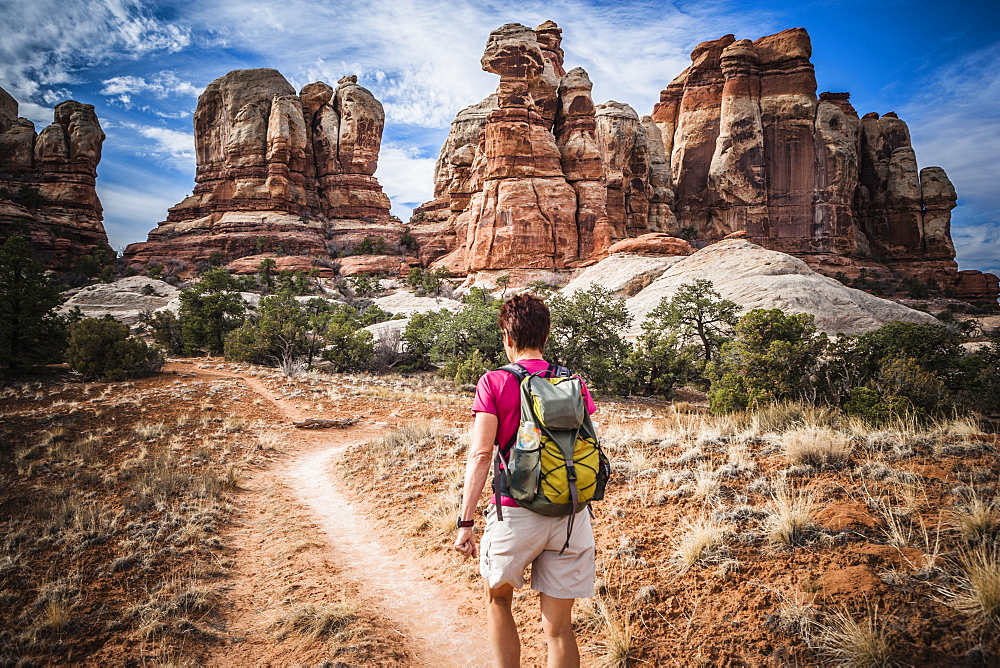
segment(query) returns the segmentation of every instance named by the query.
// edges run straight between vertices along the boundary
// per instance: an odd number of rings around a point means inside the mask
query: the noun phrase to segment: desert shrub
[[[275,258],[264,258],[258,266],[258,272],[260,285],[269,290],[274,287],[277,264]]]
[[[331,363],[333,370],[338,372],[361,371],[366,371],[371,369],[374,363],[375,346],[372,334],[366,330],[359,330],[342,321],[331,321],[323,334],[323,341],[326,346],[321,354],[324,360]]]
[[[181,354],[184,349],[184,345],[180,321],[172,311],[160,311],[150,314],[145,312],[143,320],[151,332],[153,340],[171,354]]]
[[[814,399],[812,377],[817,368],[819,358],[827,344],[826,334],[817,334],[813,316],[809,314],[786,315],[779,309],[766,310],[754,309],[741,318],[735,329],[735,338],[722,347],[717,361],[710,366],[712,385],[707,397],[714,412],[727,412],[784,400]]]
[[[433,367],[432,355],[441,330],[451,321],[453,315],[449,310],[443,310],[414,314],[410,319],[402,335],[405,347],[403,368],[407,370],[427,370]]]
[[[377,255],[382,255],[395,254],[394,250],[386,241],[382,236],[365,236],[355,249],[355,254],[364,255],[372,254]]]
[[[12,236],[5,241],[0,249],[0,365],[9,369],[25,365],[57,361],[65,348],[65,323],[54,311],[61,302],[59,289],[47,275],[43,264],[35,256],[27,239],[21,236]]]
[[[299,302],[288,292],[262,298],[256,314],[251,315],[243,324],[226,335],[224,350],[227,359],[274,366],[304,356],[307,351],[308,317]]]
[[[418,253],[420,249],[419,243],[414,235],[410,233],[405,233],[400,237],[399,244],[400,250],[412,253]]]
[[[418,296],[433,296],[441,294],[444,289],[449,285],[446,280],[450,275],[450,271],[443,266],[433,270],[425,270],[418,267],[411,269],[407,277],[407,284],[414,289],[414,293]]]
[[[463,307],[457,312],[453,313],[446,310],[416,314],[412,317],[402,335],[406,350],[403,368],[411,370],[438,368],[441,376],[462,382],[477,369],[487,370],[505,363],[502,340],[497,321],[501,301],[494,299],[485,289],[473,288],[463,299]]]
[[[652,395],[668,397],[676,387],[685,383],[696,375],[696,361],[700,355],[697,346],[682,343],[681,338],[664,323],[664,314],[669,302],[666,297],[647,317],[642,325],[642,333],[626,357],[624,373],[619,374],[615,387],[617,391],[647,396]]]
[[[582,376],[594,387],[605,390],[612,389],[620,376],[631,347],[621,336],[633,319],[626,308],[624,299],[596,284],[586,290],[578,292],[568,298],[559,294],[550,297],[551,327],[549,341],[546,347],[547,358],[569,368]]]
[[[651,315],[661,322],[662,326],[675,332],[683,344],[695,342],[701,346],[704,362],[710,362],[714,354],[728,338],[739,319],[740,306],[734,302],[722,299],[709,279],[697,279],[690,283],[682,284],[671,298],[662,300]]]
[[[186,353],[193,354],[204,351],[213,354],[222,354],[224,350],[226,334],[242,325],[245,316],[246,306],[242,296],[237,292],[238,284],[223,268],[215,268],[207,271],[194,287],[184,290],[180,294],[181,306],[179,314],[184,349]]]
[[[350,277],[346,279],[346,284],[349,289],[351,296],[355,299],[363,299],[378,296],[384,292],[379,277],[368,273],[362,273]]]
[[[69,343],[66,355],[70,368],[86,377],[112,381],[149,375],[158,371],[163,365],[163,353],[139,338],[130,336],[128,327],[108,315],[101,319],[86,318],[71,325],[69,331]]]
[[[475,384],[483,374],[497,367],[497,360],[487,358],[478,350],[474,350],[465,359],[454,359],[443,366],[440,370],[439,374],[444,377],[451,378],[457,385]]]
[[[868,387],[856,387],[851,389],[849,399],[844,403],[843,408],[848,415],[859,417],[869,424],[875,426],[883,425],[903,417],[909,414],[911,405],[904,397],[887,397]]]

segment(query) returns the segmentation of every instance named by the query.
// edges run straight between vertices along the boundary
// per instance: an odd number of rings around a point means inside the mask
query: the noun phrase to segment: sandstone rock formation
[[[589,78],[580,67],[564,73],[560,29],[548,21],[533,31],[512,23],[492,33],[483,61],[484,69],[502,75],[497,94],[458,113],[436,165],[434,199],[416,210],[411,229],[421,244],[421,258],[460,273],[546,267],[555,270],[594,262],[615,242],[654,231],[694,239],[699,247],[738,232],[763,247],[796,255],[821,273],[857,278],[862,274],[898,284],[912,278],[968,299],[997,299],[1000,289],[996,276],[957,271],[949,227],[957,195],[940,167],[918,168],[906,125],[892,113],[859,118],[846,93],[816,93],[809,35],[800,27],[751,41],[729,35],[699,44],[692,53],[692,64],[663,90],[651,116],[640,117],[631,107],[613,101],[594,107]]]
[[[30,238],[35,250],[49,267],[59,270],[71,270],[75,259],[100,249],[111,252],[102,222],[102,207],[95,190],[96,169],[101,157],[102,144],[105,137],[92,106],[66,100],[55,107],[53,123],[37,134],[31,121],[18,117],[18,102],[4,90],[0,88],[0,240],[17,233]]]
[[[491,33],[482,62],[484,69],[502,77],[497,92],[479,104],[463,109],[456,118],[436,164],[434,199],[416,210],[410,229],[421,245],[421,259],[462,274],[494,270],[560,270],[600,254],[618,239],[664,228],[673,221],[667,164],[659,148],[650,159],[646,125],[630,107],[613,101],[595,108],[591,95],[592,83],[582,67],[564,71],[560,28],[549,20],[533,30],[519,24],[508,24]]]
[[[950,212],[956,203],[954,189],[943,170],[934,166],[919,171],[906,124],[894,114],[868,114],[860,120],[846,93],[823,93],[817,98],[809,35],[798,27],[755,40],[736,40],[733,34],[700,44],[692,53],[692,64],[663,90],[653,113],[671,169],[676,223],[668,232],[685,229],[710,242],[736,231],[746,231],[748,239],[767,248],[795,254],[822,272],[856,276],[861,269],[899,278],[914,278],[968,294],[976,292],[973,284],[987,286],[978,297],[995,299],[999,291],[996,279],[959,276],[950,237]]]
[[[154,312],[166,309],[176,311],[179,307],[179,289],[163,281],[146,277],[132,276],[109,283],[98,283],[73,291],[60,309],[64,314],[78,307],[85,317],[101,318],[108,313],[117,320],[131,326],[138,323],[143,312]],[[178,304],[171,308],[173,302]]]
[[[228,261],[268,251],[297,256],[307,263],[356,247],[366,236],[381,237],[390,243],[398,241],[404,228],[389,218],[389,201],[375,177],[384,119],[382,106],[353,76],[343,77],[335,88],[319,81],[305,86],[298,94],[278,71],[264,68],[233,71],[211,82],[199,98],[194,117],[197,167],[195,192],[168,212],[167,219],[150,232],[148,242],[130,245],[125,254],[130,265],[138,269],[153,263],[172,264],[182,274],[215,254]]]

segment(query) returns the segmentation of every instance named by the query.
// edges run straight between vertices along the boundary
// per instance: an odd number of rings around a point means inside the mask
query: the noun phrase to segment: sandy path
[[[378,433],[360,426],[344,430],[294,430],[289,436],[289,453],[270,469],[254,477],[253,488],[259,490],[276,485],[284,490],[307,511],[324,557],[334,564],[341,577],[351,581],[364,605],[374,607],[406,635],[417,665],[446,666],[484,666],[490,663],[484,641],[484,618],[459,614],[459,609],[479,609],[465,587],[450,586],[431,580],[417,560],[403,550],[402,541],[395,541],[381,533],[358,507],[353,504],[333,471],[337,460]],[[239,380],[273,405],[289,420],[301,420],[310,417],[276,394],[257,379],[233,373],[199,369],[194,373]],[[271,583],[255,582],[252,568],[238,568],[233,596],[259,596]],[[267,618],[260,609],[249,609],[232,621],[241,625],[260,626]],[[246,525],[236,547],[258,544],[251,525]],[[255,660],[281,663],[281,657],[263,657],[258,654]],[[261,503],[260,495],[256,493],[254,503]],[[252,506],[245,511],[254,514]]]

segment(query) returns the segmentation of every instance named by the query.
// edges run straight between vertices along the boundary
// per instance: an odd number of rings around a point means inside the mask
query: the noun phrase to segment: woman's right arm
[[[474,519],[477,506],[489,474],[498,424],[498,416],[487,412],[476,412],[472,430],[471,443],[466,463],[462,502],[460,508],[460,518],[464,520]],[[477,557],[477,551],[473,527],[459,528],[454,548],[467,557]]]

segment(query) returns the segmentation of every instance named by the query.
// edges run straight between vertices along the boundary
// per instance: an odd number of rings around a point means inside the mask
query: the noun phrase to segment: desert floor
[[[82,383],[56,368],[39,378],[6,384],[0,395],[0,522],[1,664],[244,665],[389,665],[480,666],[488,664],[478,567],[451,550],[469,423],[471,394],[433,377],[284,376],[270,369],[181,358],[153,377],[126,383]],[[997,665],[997,612],[982,595],[981,574],[998,572],[997,440],[967,419],[873,429],[825,411],[786,405],[747,416],[709,417],[693,397],[673,404],[648,400],[600,401],[599,418],[615,472],[608,498],[595,506],[599,596],[577,603],[576,622],[586,665],[806,665],[886,656],[907,665]],[[545,664],[535,595],[526,588],[515,599],[527,666]],[[296,420],[356,418],[341,429],[298,429]]]

